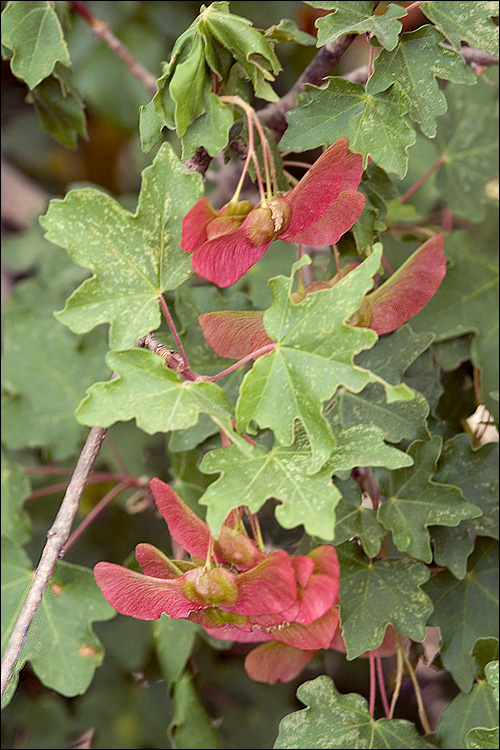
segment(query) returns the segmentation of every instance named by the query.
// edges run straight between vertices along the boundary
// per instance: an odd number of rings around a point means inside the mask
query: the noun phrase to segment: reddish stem
[[[87,8],[84,3],[77,0],[73,0],[75,1],[70,2],[71,7],[80,15],[91,25],[95,21],[95,17]]]
[[[155,95],[157,90],[155,77],[140,63],[135,59],[127,49],[115,36],[106,22],[94,16],[85,5],[77,0],[73,0],[70,4],[75,11],[87,21],[95,37],[106,44],[110,49],[127,67],[132,75],[139,80],[144,87],[152,94]]]
[[[221,443],[223,448],[227,448],[231,446],[231,442],[229,438],[225,432],[220,428],[219,430],[221,438]]]
[[[403,9],[405,10],[407,14],[414,9],[417,8],[423,4],[426,0],[415,0],[417,1],[410,4],[410,5]]]
[[[390,708],[387,696],[380,652],[380,649],[376,649],[375,656],[377,671],[378,680],[380,691],[382,701],[384,710],[386,717],[389,717]]]
[[[248,361],[256,358],[272,351],[276,348],[276,343],[273,343],[259,348],[237,362],[225,370],[213,376],[202,376],[202,379],[208,381],[213,382],[232,372],[240,366]]]
[[[123,475],[119,474],[114,474],[103,472],[97,472],[88,478],[87,484],[96,484],[111,481],[126,481],[132,486],[140,486],[137,479],[127,474]],[[65,490],[69,484],[69,480],[68,482],[58,483],[32,491],[27,499],[32,500]],[[28,469],[27,473],[36,473],[33,471]],[[66,470],[59,470],[62,472],[66,472]]]
[[[399,199],[400,204],[404,203],[413,193],[417,191],[422,184],[439,168],[444,161],[444,157],[440,156],[423,176],[416,181]]]
[[[444,232],[448,233],[452,233],[453,231],[454,216],[452,212],[448,208],[443,208],[442,212],[441,221],[442,228]]]
[[[158,298],[160,305],[169,327],[172,333],[179,351],[181,355],[186,369],[190,368],[189,367],[189,361],[183,347],[181,342],[172,317],[170,313],[167,305],[163,297],[163,295],[159,295]]]
[[[370,678],[369,710],[370,715],[373,717],[374,713],[375,703],[376,683],[375,670],[375,662],[374,651],[369,651]]]
[[[118,495],[125,489],[133,484],[129,481],[124,480],[118,484],[107,493],[103,497],[90,512],[69,538],[62,552],[66,554],[69,549],[73,544],[106,506]]]

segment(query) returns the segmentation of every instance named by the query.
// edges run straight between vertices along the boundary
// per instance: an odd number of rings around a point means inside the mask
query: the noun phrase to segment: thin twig
[[[257,350],[253,351],[228,368],[213,376],[202,376],[202,380],[213,382],[230,373],[248,361],[259,357],[272,351],[276,348],[276,343],[272,343],[259,348]]]
[[[125,480],[114,486],[108,493],[107,492],[88,514],[79,526],[75,530],[66,543],[64,550],[65,554],[75,542],[93,521],[108,504],[125,489],[131,486],[131,482],[126,480]]]
[[[440,156],[426,172],[426,173],[419,178],[399,199],[399,203],[402,204],[417,191],[422,184],[424,184],[427,179],[441,166],[444,161],[444,157]]]
[[[428,720],[423,702],[419,684],[414,670],[410,660],[407,655],[403,647],[402,649],[402,653],[408,672],[413,684],[418,707],[418,715],[421,723],[424,730],[425,734],[431,734],[431,728]]]
[[[107,430],[101,427],[93,427],[90,431],[81,453],[66,493],[54,522],[47,534],[47,540],[32,583],[11,634],[2,661],[1,695],[3,696],[8,685],[27,634],[50,578],[56,562],[62,555],[85,486],[100,449]]]
[[[115,37],[107,23],[93,15],[83,2],[75,0],[69,3],[73,9],[83,18],[85,19],[91,28],[93,34],[101,41],[105,43],[118,58],[122,60],[129,70],[132,75],[139,80],[144,87],[155,96],[157,90],[155,77],[139,62],[135,59],[125,46]]]
[[[370,650],[369,653],[370,680],[369,705],[369,710],[370,716],[374,716],[375,701],[376,685],[375,668],[374,651]]]
[[[392,719],[397,701],[399,696],[403,677],[403,657],[402,653],[403,647],[401,643],[398,638],[397,659],[397,664],[396,681],[394,690],[388,715],[387,716],[388,719]]]
[[[171,315],[167,304],[163,296],[164,295],[159,295],[158,298],[162,311],[166,319],[168,325],[174,338],[180,354],[183,360],[184,368],[189,368],[189,361],[184,349],[176,328],[175,324]]]

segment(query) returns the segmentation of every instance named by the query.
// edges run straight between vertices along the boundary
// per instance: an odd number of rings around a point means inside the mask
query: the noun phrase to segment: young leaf
[[[335,11],[316,20],[316,25],[318,29],[318,39],[317,46],[322,46],[333,41],[343,34],[351,33],[362,34],[370,31],[376,38],[380,46],[392,51],[397,45],[402,26],[398,19],[406,15],[405,9],[393,4],[388,5],[383,15],[372,15],[374,6],[372,2],[323,2],[312,0],[307,0],[307,4],[313,7]]]
[[[408,151],[417,139],[412,127],[408,124],[405,116],[409,110],[409,101],[396,82],[388,91],[368,92],[360,84],[351,82],[339,77],[329,77],[327,88],[321,89],[310,86],[297,107],[287,114],[288,127],[280,143],[280,148],[298,151],[305,151],[317,146],[329,145],[342,136],[348,136],[351,151],[364,154],[364,164],[368,163],[369,156],[386,171],[395,173],[402,178],[407,173]]]
[[[64,309],[57,314],[58,319],[76,332],[87,332],[101,323],[110,322],[110,345],[112,349],[126,349],[132,347],[140,336],[159,327],[160,319],[158,296],[164,291],[174,289],[191,275],[190,257],[180,249],[181,219],[203,191],[199,174],[187,173],[169,144],[162,144],[151,167],[145,169],[136,213],[132,215],[109,196],[92,188],[73,190],[62,200],[51,200],[48,211],[40,220],[49,240],[65,248],[76,263],[93,271],[93,277],[84,281],[68,300]]]
[[[387,498],[379,507],[377,517],[384,527],[392,531],[393,539],[398,549],[429,564],[432,560],[429,525],[456,526],[463,520],[481,515],[483,511],[464,498],[457,487],[432,481],[441,451],[441,438],[435,435],[430,441],[413,443],[407,451],[414,458],[415,464],[412,468],[394,471],[382,478],[379,484],[382,494]]]
[[[355,693],[343,695],[337,691],[331,679],[326,676],[322,676],[300,685],[297,691],[297,698],[305,704],[307,708],[288,715],[280,723],[279,733],[274,748],[284,748],[305,747],[317,749],[326,748],[396,748],[400,747],[418,749],[433,748],[417,732],[416,727],[408,721],[400,719],[380,719],[375,721],[369,712],[366,699]]]
[[[166,432],[175,429],[184,429],[197,423],[200,413],[207,413],[220,427],[233,433],[230,422],[232,408],[220,387],[214,383],[203,381],[181,381],[179,375],[165,367],[163,359],[147,349],[135,349],[130,351],[109,353],[107,359],[110,368],[118,377],[106,383],[97,383],[88,390],[88,394],[77,409],[76,416],[80,422],[89,426],[96,425],[108,427],[118,421],[126,421],[135,418],[139,428],[149,433]]]
[[[441,659],[444,666],[451,674],[462,691],[467,692],[471,689],[474,678],[474,659],[472,651],[475,642],[478,638],[491,636],[498,637],[498,593],[498,547],[498,543],[490,539],[478,538],[474,552],[469,559],[468,573],[463,581],[457,581],[449,572],[444,571],[434,575],[424,588],[434,603],[434,611],[427,624],[440,627],[442,643]]]
[[[472,85],[476,83],[476,78],[459,55],[440,46],[442,37],[434,27],[424,26],[415,31],[403,34],[398,45],[394,51],[390,52],[383,50],[374,63],[374,71],[367,84],[367,94],[378,94],[397,82],[410,102],[410,118],[419,123],[423,133],[429,137],[435,137],[437,126],[436,118],[446,112],[447,108],[445,96],[439,89],[436,77],[458,83]]]
[[[269,452],[259,445],[251,446],[250,454],[244,457],[237,446],[214,450],[206,454],[200,466],[203,472],[209,474],[221,472],[221,477],[211,484],[200,499],[200,504],[208,506],[207,521],[213,533],[217,534],[223,521],[230,510],[243,504],[248,506],[254,514],[262,507],[267,499],[273,497],[282,501],[276,510],[276,517],[283,528],[292,528],[303,523],[307,533],[326,539],[333,539],[335,520],[334,509],[341,495],[332,482],[330,471],[322,471],[311,476],[306,473],[311,460],[311,451],[304,434],[300,434],[292,447],[286,447],[278,444]]]
[[[12,51],[11,68],[13,73],[32,89],[53,72],[56,63],[66,66],[70,66],[70,57],[61,24],[52,2],[42,1],[19,2],[15,0],[8,3],[2,13],[2,44]]]
[[[463,40],[468,46],[477,47],[494,56],[498,56],[498,26],[492,21],[492,17],[498,16],[498,6],[496,2],[480,1],[472,3],[468,2],[456,2],[452,5],[448,2],[440,0],[429,0],[421,5],[420,11],[436,25],[449,42],[459,51]]]
[[[190,124],[182,138],[182,159],[189,159],[199,147],[203,146],[210,156],[216,156],[224,149],[228,142],[230,128],[233,123],[234,117],[230,108],[223,104],[215,94],[209,93],[207,99],[207,111]]]
[[[84,693],[90,684],[96,667],[101,664],[103,657],[103,648],[90,627],[92,622],[106,620],[114,617],[116,613],[103,598],[90,570],[63,562],[58,562],[25,640],[8,690],[10,697],[17,681],[17,673],[28,659],[37,676],[45,686],[69,697]],[[34,577],[29,560],[22,549],[7,540],[2,540],[2,583],[4,608],[2,622],[2,644],[7,642],[23,601]]]
[[[429,579],[429,570],[425,565],[409,558],[386,559],[373,562],[364,555],[356,543],[348,542],[337,548],[341,567],[340,606],[342,631],[347,650],[347,658],[352,661],[366,651],[376,649],[383,641],[387,625],[391,624],[397,632],[419,642],[424,640],[426,623],[432,608],[431,600],[420,587]]]
[[[308,295],[297,305],[290,298],[294,278],[278,277],[269,282],[274,296],[274,303],[265,313],[264,326],[271,339],[277,342],[276,350],[259,358],[244,378],[236,408],[238,428],[242,432],[253,419],[263,428],[270,427],[281,444],[289,445],[293,443],[295,419],[302,421],[311,444],[313,455],[309,472],[317,471],[329,457],[333,448],[333,438],[327,422],[322,413],[322,402],[332,397],[338,387],[342,384],[357,393],[369,382],[383,382],[389,401],[413,398],[412,392],[405,386],[392,387],[376,375],[353,364],[353,356],[363,349],[372,348],[377,334],[367,329],[353,328],[344,323],[359,307],[365,293],[371,288],[373,275],[378,268],[381,253],[378,247],[370,257],[334,286]]]

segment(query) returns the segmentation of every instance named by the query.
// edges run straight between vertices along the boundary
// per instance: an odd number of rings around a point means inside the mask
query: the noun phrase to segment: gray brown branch
[[[11,634],[2,661],[1,692],[3,696],[8,685],[26,637],[53,571],[56,562],[63,554],[85,485],[91,472],[107,430],[100,427],[93,427],[90,431],[78,461],[60,508],[53,524],[47,534],[47,540],[32,583]]]

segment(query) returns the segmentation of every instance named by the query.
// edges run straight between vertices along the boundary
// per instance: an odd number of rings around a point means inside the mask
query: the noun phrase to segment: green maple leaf
[[[460,50],[462,40],[472,47],[477,47],[494,56],[498,56],[498,27],[493,22],[491,17],[498,16],[498,3],[486,1],[471,2],[448,2],[429,0],[421,5],[421,12],[439,28],[441,32],[454,47]]]
[[[351,82],[339,77],[328,77],[328,88],[321,89],[310,86],[299,101],[300,105],[287,114],[288,127],[280,143],[280,147],[296,151],[305,151],[317,146],[329,145],[342,136],[348,136],[350,151],[364,154],[364,164],[368,164],[368,155],[381,167],[387,171],[396,173],[401,179],[406,174],[408,162],[408,150],[416,142],[416,135],[412,127],[408,124],[405,116],[409,110],[409,101],[396,83],[387,91],[367,91],[360,84]]]
[[[351,479],[344,481],[337,480],[336,483],[342,494],[340,501],[336,509],[336,515],[335,536],[333,542],[336,547],[354,537],[358,537],[361,541],[365,552],[368,557],[375,557],[380,552],[381,544],[381,539],[386,533],[384,527],[378,522],[375,511],[371,508],[362,507],[362,500],[360,487]]]
[[[329,457],[334,447],[334,440],[328,423],[322,413],[322,402],[332,397],[338,387],[342,384],[357,393],[369,382],[383,382],[388,401],[413,398],[413,392],[405,386],[391,386],[375,374],[354,365],[353,356],[363,349],[370,348],[375,343],[376,335],[372,330],[352,327],[344,323],[357,309],[372,283],[372,277],[378,268],[381,250],[379,246],[371,256],[333,287],[308,295],[297,305],[290,296],[295,271],[299,264],[294,265],[291,278],[281,276],[269,281],[275,302],[264,314],[264,326],[267,333],[277,344],[276,349],[256,361],[252,369],[245,375],[236,407],[238,429],[243,433],[251,421],[272,429],[278,441],[284,445],[291,445],[294,439],[294,422],[299,419],[303,424],[312,448],[312,460],[309,472],[317,471]]]
[[[107,371],[103,361],[107,346],[100,335],[92,334],[78,338],[64,328],[52,317],[38,317],[34,314],[14,308],[6,318],[2,369],[5,394],[2,398],[2,409],[3,441],[11,449],[42,446],[53,458],[61,460],[71,455],[81,446],[85,431],[74,420],[74,412],[87,387],[99,377],[104,377]]]
[[[1,519],[2,535],[18,545],[24,545],[31,537],[31,523],[29,515],[23,509],[23,503],[29,495],[31,490],[31,484],[28,477],[24,472],[22,466],[11,461],[2,448],[1,455],[1,488],[2,492]]]
[[[370,31],[376,38],[380,46],[390,50],[396,47],[402,26],[398,19],[406,15],[405,9],[393,4],[389,4],[384,15],[373,15],[373,2],[326,2],[307,0],[307,4],[317,8],[336,11],[331,14],[317,19],[315,24],[318,29],[318,38],[317,47],[333,41],[343,34],[352,33],[362,34]]]
[[[464,60],[454,52],[441,47],[442,36],[433,26],[423,26],[415,31],[403,34],[398,45],[394,51],[390,52],[383,50],[374,62],[374,71],[367,84],[367,93],[378,94],[397,82],[410,102],[410,118],[419,123],[423,133],[429,137],[435,137],[437,126],[436,118],[446,112],[447,106],[445,96],[439,89],[436,79],[437,77],[457,83],[472,85],[477,81],[471,70],[467,68]]]
[[[386,559],[373,562],[365,556],[356,543],[348,542],[337,548],[341,566],[340,599],[341,627],[349,661],[355,659],[366,651],[376,649],[382,643],[387,626],[391,624],[397,632],[419,642],[424,641],[427,618],[432,609],[432,604],[426,593],[419,587],[428,580],[430,574],[428,568],[418,561],[408,558]]]
[[[370,384],[358,394],[352,393],[345,389],[336,396],[331,409],[327,409],[327,418],[331,424],[340,424],[347,427],[359,424],[371,424],[383,429],[386,441],[397,443],[403,439],[412,440],[424,440],[428,438],[427,421],[429,407],[424,397],[417,392],[415,398],[411,401],[388,403],[381,384]],[[356,363],[384,378],[388,382],[394,384],[401,381],[406,371],[429,346],[433,340],[433,333],[415,334],[409,324],[405,324],[391,334],[380,339],[371,350],[362,351],[356,358]]]
[[[496,746],[491,744],[469,745],[466,740],[470,731],[478,727],[485,728],[498,727],[498,709],[495,703],[490,685],[483,681],[475,685],[469,694],[460,693],[442,712],[436,734],[440,747],[447,748],[479,748],[498,747],[498,741]]]
[[[76,412],[77,420],[89,426],[98,425],[106,428],[118,421],[126,421],[135,418],[138,427],[150,434],[188,428],[196,424],[201,413],[206,413],[223,430],[240,443],[248,444],[235,434],[231,425],[232,408],[223,391],[217,384],[206,381],[181,381],[179,375],[166,368],[160,356],[146,349],[136,349],[123,352],[110,352],[107,356],[108,365],[118,377],[106,383],[97,383],[91,387]]]
[[[102,663],[103,650],[91,627],[92,621],[107,620],[115,616],[115,612],[103,598],[90,570],[58,561],[28,633],[5,695],[2,707],[10,700],[15,689],[19,671],[28,659],[37,676],[45,686],[69,697],[85,693],[92,679],[96,667]],[[2,645],[7,643],[21,606],[34,577],[29,560],[23,550],[6,539],[2,541]]]
[[[333,748],[431,748],[432,746],[419,736],[415,726],[411,722],[400,719],[381,719],[374,721],[373,716],[369,713],[366,699],[355,693],[344,695],[337,691],[331,679],[321,675],[314,680],[301,684],[297,691],[297,698],[308,707],[285,716],[280,723],[279,732],[274,748]]]
[[[435,435],[430,441],[424,442],[417,441],[410,446],[408,452],[414,458],[415,464],[411,469],[401,469],[383,477],[379,483],[381,491],[386,498],[379,508],[377,516],[385,528],[392,531],[394,542],[398,549],[428,563],[432,562],[429,525],[456,526],[463,520],[483,514],[480,509],[464,498],[457,487],[432,481],[441,451],[441,438]]]
[[[477,638],[488,637],[498,637],[498,587],[498,543],[491,539],[479,537],[476,542],[475,550],[469,559],[468,572],[463,581],[458,581],[447,570],[437,574],[425,585],[425,590],[434,602],[434,611],[429,620],[429,624],[440,627],[442,641],[441,660],[463,692],[467,692],[471,689],[474,678],[474,663],[473,648]]]
[[[436,186],[451,211],[476,223],[483,220],[488,202],[487,185],[490,180],[498,180],[498,70],[489,68],[487,81],[479,77],[474,89],[452,84],[446,90],[448,112],[440,121],[434,146],[437,158],[444,162],[436,174]],[[482,113],[481,118],[477,117],[478,110]]]
[[[437,564],[445,566],[460,580],[466,576],[467,558],[474,548],[474,543],[470,535],[487,536],[498,539],[499,508],[498,443],[487,443],[477,449],[473,448],[469,436],[465,434],[459,434],[446,442],[439,463],[435,477],[436,481],[458,486],[464,496],[480,508],[484,514],[478,518],[461,522],[458,528],[453,531],[443,527],[432,529],[431,534],[434,540],[434,557]]]
[[[340,429],[334,434],[335,448],[331,457],[321,471],[312,475],[306,473],[311,461],[311,447],[303,429],[298,430],[294,444],[290,447],[277,444],[269,452],[259,445],[253,446],[248,456],[242,456],[237,447],[225,448],[209,452],[204,458],[200,467],[203,472],[210,474],[221,472],[221,477],[209,486],[200,502],[208,506],[207,521],[216,534],[230,509],[246,504],[256,513],[267,499],[273,497],[283,502],[275,511],[280,524],[288,529],[303,524],[308,534],[330,540],[334,537],[335,518],[334,509],[341,495],[331,481],[331,475],[336,471],[348,470],[359,465],[381,465],[394,468],[409,464],[411,460],[407,455],[383,443],[383,433],[377,428],[366,424],[348,429]]]
[[[62,27],[53,2],[30,2],[8,2],[2,14],[2,44],[12,51],[11,68],[14,75],[25,81],[29,88],[33,89],[44,79],[50,76],[57,62],[65,66],[70,66],[70,58]]]
[[[329,470],[333,473],[350,470],[358,466],[384,466],[390,469],[406,467],[413,465],[413,459],[407,454],[385,443],[383,430],[372,424],[359,424],[348,428],[338,427],[334,428],[335,447],[331,456],[324,468]]]
[[[292,447],[286,447],[278,444],[270,452],[258,445],[252,446],[249,455],[244,457],[237,446],[210,451],[203,459],[199,469],[208,474],[221,473],[221,477],[211,484],[200,499],[200,504],[208,506],[206,519],[214,534],[218,533],[223,520],[231,509],[243,504],[248,506],[254,514],[262,507],[267,499],[273,497],[279,499],[282,503],[276,510],[276,517],[283,527],[292,528],[303,523],[307,533],[325,539],[333,539],[335,520],[334,509],[341,495],[332,482],[330,471],[321,471],[311,476],[306,473],[311,460],[311,451],[307,440],[301,431]]]
[[[101,323],[110,322],[110,345],[113,350],[131,348],[139,338],[160,325],[158,296],[165,291],[174,289],[192,274],[190,256],[180,248],[182,218],[203,191],[200,175],[187,172],[169,144],[163,144],[150,167],[144,170],[137,211],[133,216],[109,196],[92,188],[73,190],[62,200],[51,200],[47,213],[39,221],[47,231],[47,239],[65,248],[76,263],[93,271],[93,277],[84,281],[68,300],[64,309],[57,314],[58,319],[77,333],[87,332]]]
[[[480,384],[482,396],[490,413],[498,420],[498,338],[495,334],[498,330],[498,265],[476,250],[466,232],[456,232],[446,238],[446,254],[449,265],[447,273],[438,291],[423,310],[412,319],[412,328],[416,331],[429,331],[434,333],[436,342],[472,332],[476,334],[472,347],[472,361],[480,370]]]

